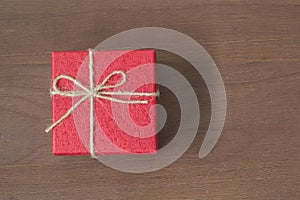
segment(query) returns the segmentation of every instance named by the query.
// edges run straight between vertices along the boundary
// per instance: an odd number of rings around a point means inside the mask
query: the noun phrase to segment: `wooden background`
[[[241,1],[237,0],[185,1],[168,1],[164,0],[144,1],[83,1],[79,0],[67,1],[2,0],[0,4],[0,154],[0,199],[242,199],[300,199],[300,161],[299,157],[300,105],[300,1],[290,0]],[[68,50],[80,50],[95,46],[108,37],[125,30],[145,26],[154,26],[174,29],[188,35],[203,45],[213,58],[218,66],[224,80],[227,93],[228,109],[224,130],[216,147],[205,159],[198,159],[198,152],[209,122],[210,114],[210,100],[205,84],[188,63],[178,57],[166,52],[158,51],[158,61],[170,65],[182,73],[192,84],[199,98],[202,117],[196,140],[186,153],[176,162],[165,168],[155,172],[143,174],[131,174],[115,171],[88,157],[56,157],[51,155],[51,134],[44,133],[44,129],[51,121],[51,100],[49,96],[49,88],[51,72],[51,51]],[[172,114],[159,137],[161,147],[170,141],[176,132],[180,114],[174,95],[163,87],[161,101]]]

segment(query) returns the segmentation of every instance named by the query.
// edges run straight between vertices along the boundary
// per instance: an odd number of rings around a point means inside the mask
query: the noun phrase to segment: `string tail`
[[[68,117],[80,104],[88,98],[88,96],[86,96],[82,98],[73,106],[60,118],[47,128],[45,130],[46,134],[47,133],[52,130],[52,129],[58,125]]]

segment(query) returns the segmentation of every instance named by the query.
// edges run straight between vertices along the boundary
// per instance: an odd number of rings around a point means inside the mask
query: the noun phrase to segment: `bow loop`
[[[125,72],[119,70],[115,70],[117,71],[114,71],[105,78],[102,82],[102,83],[96,86],[95,90],[98,91],[105,89],[115,88],[121,86],[126,83],[127,79],[127,77],[125,73]],[[121,81],[118,82],[118,83],[111,85],[109,85],[107,84],[110,79],[114,76],[116,75],[121,75]]]
[[[66,96],[70,97],[83,96],[90,92],[89,88],[86,87],[78,81],[72,77],[70,76],[64,75],[60,75],[55,78],[53,82],[53,91],[50,93],[53,95],[57,95]],[[72,82],[79,87],[85,91],[66,90],[62,90],[58,88],[58,82],[64,79],[68,80]]]

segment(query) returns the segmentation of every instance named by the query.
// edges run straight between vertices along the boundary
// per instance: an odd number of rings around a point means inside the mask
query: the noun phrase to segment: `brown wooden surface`
[[[0,159],[0,199],[170,199],[300,199],[300,161],[299,157],[300,103],[300,2],[291,0],[241,1],[235,0],[223,1],[219,0],[205,1],[120,1],[58,1],[11,0],[0,2]],[[173,164],[159,171],[143,174],[131,174],[115,171],[88,157],[56,157],[51,155],[51,134],[44,133],[44,129],[51,121],[51,101],[49,95],[49,88],[51,72],[51,51],[64,50],[80,50],[95,46],[108,37],[125,30],[145,26],[156,26],[174,29],[189,35],[203,45],[213,58],[221,71],[226,86],[228,105],[227,116],[223,132],[217,145],[209,156],[203,159],[198,159],[198,152],[209,122],[210,112],[210,102],[206,86],[203,81],[187,63],[180,58],[164,52],[158,52],[158,60],[173,67],[183,73],[193,86],[199,98],[202,119],[197,138],[187,152]],[[160,146],[168,142],[176,131],[179,120],[178,110],[173,108],[174,96],[166,89],[162,89],[162,102],[173,112],[160,136]]]

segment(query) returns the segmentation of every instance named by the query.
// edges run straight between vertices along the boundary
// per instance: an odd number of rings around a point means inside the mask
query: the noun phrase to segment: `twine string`
[[[113,102],[129,104],[148,104],[150,100],[127,100],[116,97],[113,97],[113,95],[134,96],[143,96],[148,97],[150,96],[155,97],[159,96],[159,91],[150,93],[144,92],[138,92],[116,91],[102,91],[108,89],[115,88],[119,87],[123,85],[127,82],[127,78],[126,73],[120,70],[116,70],[111,73],[98,85],[94,86],[94,72],[93,65],[94,67],[93,54],[93,50],[89,48],[89,81],[90,87],[85,87],[81,82],[70,76],[66,75],[61,75],[56,77],[53,82],[52,88],[51,95],[56,95],[68,97],[81,97],[79,101],[77,102],[61,117],[46,129],[45,131],[48,132],[58,125],[71,115],[74,110],[86,100],[89,99],[90,101],[90,153],[93,158],[95,158],[94,141],[94,119],[95,121],[94,112],[94,98],[98,98],[108,100]],[[64,79],[68,80],[72,82],[83,90],[60,90],[58,87],[58,82]],[[121,81],[115,84],[110,85],[108,82],[114,75],[121,75]]]

